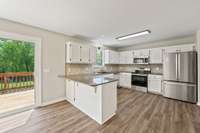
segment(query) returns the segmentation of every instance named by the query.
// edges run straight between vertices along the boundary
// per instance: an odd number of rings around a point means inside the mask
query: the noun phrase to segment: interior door
[[[177,78],[177,66],[178,68],[177,59],[177,53],[165,53],[164,56],[163,60],[164,60],[163,64],[164,80],[170,80],[168,81],[172,80],[170,81],[175,81],[179,80]]]
[[[178,66],[178,80],[183,82],[196,83],[197,81],[197,54],[196,52],[180,52],[178,55],[178,61],[179,59]]]

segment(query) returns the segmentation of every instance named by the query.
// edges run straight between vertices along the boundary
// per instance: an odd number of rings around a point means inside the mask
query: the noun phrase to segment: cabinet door
[[[120,52],[120,64],[124,64],[124,59],[125,61],[124,56],[124,52]]]
[[[115,64],[119,64],[119,52],[115,52]]]
[[[140,50],[135,50],[134,49],[133,54],[135,58],[141,57],[142,53],[142,51]]]
[[[74,86],[75,88],[75,82],[71,80],[67,79],[66,82],[66,96],[68,101],[70,102],[74,102],[75,91]]]
[[[80,51],[81,55],[81,63],[89,63],[90,55],[89,51],[90,53],[89,48],[89,46],[81,45],[80,49],[81,47],[81,53]]]
[[[148,91],[153,93],[160,94],[161,94],[162,86],[162,76],[158,75],[149,75],[148,78]]]
[[[119,75],[119,84],[120,86],[124,86],[124,79],[122,75]]]
[[[144,57],[149,56],[149,49],[144,49],[140,50],[140,56]]]
[[[71,43],[72,44],[67,44],[67,51],[66,49],[67,53],[66,52],[67,58],[66,56],[67,59],[67,63],[80,63],[80,45],[79,44]]]
[[[180,50],[178,46],[171,46],[173,47],[168,47],[164,48],[164,52],[167,53],[175,53],[179,51]]]
[[[186,45],[181,45],[179,49],[180,49],[181,52],[185,52],[194,51],[195,49],[195,45],[193,44],[190,44]]]
[[[162,64],[162,49],[160,48],[154,48],[150,50],[150,64]]]
[[[161,80],[155,79],[150,79],[152,80],[148,80],[148,91],[154,93],[161,94],[161,88],[162,84],[161,86]]]
[[[110,51],[108,50],[104,50],[104,62],[105,64],[109,64],[110,62]]]
[[[133,64],[133,52],[131,51],[127,51],[126,54],[126,58],[125,56],[126,60],[126,64]]]
[[[89,61],[90,59],[90,64],[96,64],[96,47],[90,47],[90,58]]]

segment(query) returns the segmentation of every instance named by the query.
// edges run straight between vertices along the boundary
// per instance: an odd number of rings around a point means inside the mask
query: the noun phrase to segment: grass
[[[15,88],[16,89],[20,89],[26,87],[35,85],[34,84],[34,82],[33,81],[29,81],[27,82],[18,82],[16,83],[12,82],[14,83],[9,83],[7,88],[6,89],[11,89]],[[2,90],[6,88],[4,86],[1,82],[0,84],[0,90]]]

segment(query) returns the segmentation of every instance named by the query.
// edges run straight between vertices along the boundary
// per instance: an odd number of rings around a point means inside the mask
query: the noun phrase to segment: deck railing
[[[34,86],[34,76],[32,72],[11,72],[7,73],[0,73],[0,91],[10,90],[12,89],[16,89],[33,88]]]

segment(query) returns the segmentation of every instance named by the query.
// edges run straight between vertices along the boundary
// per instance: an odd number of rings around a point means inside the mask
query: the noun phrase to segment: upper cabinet
[[[152,64],[162,64],[162,55],[163,51],[162,48],[154,48],[150,49],[149,63]]]
[[[133,64],[133,51],[123,51],[119,53],[120,55],[120,59],[119,57],[120,61],[119,63],[122,64]]]
[[[166,47],[164,48],[164,52],[171,53],[178,52],[182,52],[195,51],[195,44],[185,44],[187,45],[182,45],[174,46]]]
[[[66,62],[69,63],[80,63],[81,61],[81,48],[80,44],[75,43],[71,44],[73,43],[68,43],[66,46]]]
[[[133,54],[134,58],[138,58],[139,56],[139,58],[144,57],[148,57],[149,55],[149,49],[141,49],[139,50],[134,50]]]
[[[96,51],[94,47],[87,45],[80,44],[76,43],[69,43],[67,44],[66,45],[66,63],[70,63],[74,64],[72,63],[83,64],[88,64],[93,63],[95,62],[93,61],[97,59],[95,57],[97,56],[94,56],[95,52]],[[95,59],[92,59],[94,58],[95,58]]]
[[[111,50],[104,50],[104,63],[107,64],[119,64],[119,52]]]
[[[90,51],[89,46],[83,45],[81,45],[80,48],[80,57],[81,63],[89,64],[90,62]]]
[[[96,52],[97,48],[95,47],[91,47],[89,48],[90,50],[89,54],[90,52],[90,58],[89,61],[90,59],[90,64],[96,64]]]

